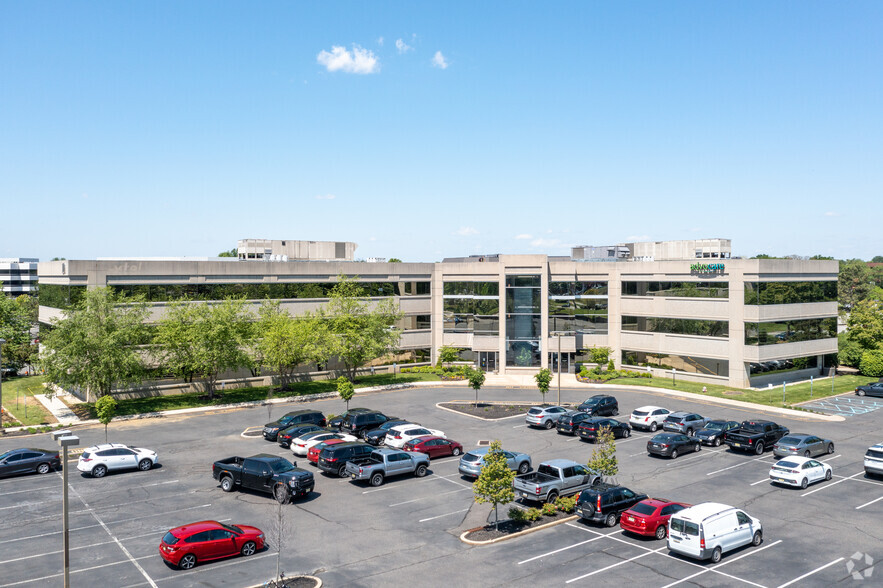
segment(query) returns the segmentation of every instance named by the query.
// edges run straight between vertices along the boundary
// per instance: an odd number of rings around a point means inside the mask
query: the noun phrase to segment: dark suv
[[[607,395],[595,395],[581,403],[577,408],[578,410],[589,414],[592,416],[614,416],[618,415],[618,402],[615,397]]]
[[[603,483],[598,483],[580,492],[575,510],[581,518],[597,522],[602,522],[610,528],[616,525],[621,514],[639,502],[648,498],[647,494],[639,494],[625,487]]]
[[[350,415],[360,413],[377,412],[371,409],[358,407],[349,409],[343,413],[331,419],[328,423],[328,427],[333,429],[337,429],[339,430],[346,418]]]
[[[361,413],[349,414],[344,420],[340,428],[341,432],[346,432],[364,439],[366,432],[374,429],[386,422],[393,419],[395,417],[389,417],[379,412],[367,412]]]
[[[280,446],[284,448],[290,448],[292,440],[302,435],[310,432],[323,430],[323,428],[315,424],[309,423],[311,424],[296,424],[285,428],[277,432],[277,440]]]
[[[347,442],[326,446],[319,454],[317,465],[321,469],[326,473],[336,475],[340,477],[347,477],[345,467],[347,462],[352,460],[370,455],[376,449],[372,446],[361,442]]]
[[[322,412],[314,410],[301,410],[288,413],[283,416],[276,421],[268,423],[264,426],[263,433],[264,438],[269,441],[277,441],[279,431],[290,426],[298,424],[314,424],[323,427],[326,425],[326,419]]]

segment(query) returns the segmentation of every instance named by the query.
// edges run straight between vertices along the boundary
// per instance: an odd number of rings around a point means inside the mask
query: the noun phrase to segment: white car
[[[429,429],[416,425],[401,425],[391,428],[387,433],[385,439],[385,444],[390,447],[400,449],[410,440],[420,436],[431,435],[446,438],[446,435],[441,431]]]
[[[632,428],[645,429],[654,432],[661,428],[664,420],[672,412],[667,409],[656,406],[644,406],[636,409],[632,412],[629,418],[629,422]]]
[[[148,449],[132,447],[116,443],[107,443],[86,448],[79,458],[77,466],[78,471],[89,473],[94,478],[102,478],[110,471],[137,469],[144,471],[150,470],[157,462],[157,452]]]
[[[328,432],[312,432],[306,434],[291,441],[291,449],[294,455],[301,456],[307,456],[309,449],[318,443],[333,439],[339,439],[345,441],[355,441],[359,439],[354,436],[342,433]]]
[[[769,473],[771,484],[785,484],[791,486],[798,486],[805,489],[809,484],[819,481],[832,479],[832,466],[811,458],[803,457],[788,457],[778,461],[772,467]]]

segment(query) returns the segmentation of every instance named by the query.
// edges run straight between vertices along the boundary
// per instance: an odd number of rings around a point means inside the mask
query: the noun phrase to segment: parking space
[[[638,583],[648,586],[758,586],[769,587],[831,585],[849,576],[846,566],[856,552],[883,560],[883,546],[875,523],[883,516],[883,481],[864,477],[862,465],[864,450],[883,436],[883,413],[869,411],[839,423],[770,418],[796,431],[811,432],[834,440],[838,451],[820,458],[834,468],[834,478],[803,489],[770,485],[767,472],[776,460],[770,453],[761,456],[708,447],[674,460],[647,456],[645,445],[652,433],[637,431],[616,443],[620,467],[616,482],[651,496],[692,503],[711,500],[739,506],[763,522],[765,543],[726,554],[718,565],[671,555],[665,542],[626,535],[618,527],[608,528],[579,520],[489,546],[473,547],[459,541],[462,525],[473,504],[472,481],[459,477],[457,457],[433,459],[429,476],[392,478],[378,488],[327,475],[280,446],[243,433],[269,420],[266,407],[181,418],[111,425],[111,440],[157,450],[161,467],[145,472],[124,472],[96,480],[71,471],[71,575],[73,586],[95,583],[117,586],[248,586],[268,580],[275,572],[277,556],[286,573],[316,573],[330,586],[374,586],[407,582],[413,586],[435,586],[439,583],[488,586],[585,585],[592,583]],[[212,461],[234,455],[251,455],[263,452],[283,456],[314,472],[317,485],[312,496],[282,508],[285,533],[280,555],[274,542],[257,555],[206,563],[186,572],[168,567],[158,555],[158,543],[165,530],[190,522],[209,519],[258,526],[271,538],[281,512],[270,496],[249,492],[223,493],[211,476]],[[0,479],[0,587],[58,583],[62,570],[60,474]],[[521,420],[481,421],[434,407],[437,401],[470,398],[463,389],[401,390],[358,398],[358,403],[439,429],[471,450],[481,440],[500,439],[506,448],[531,454],[534,467],[547,459],[564,458],[586,463],[594,445],[556,432],[525,427]],[[612,393],[620,400],[620,420],[638,406],[653,404],[733,420],[763,417],[750,409],[671,399],[650,391]],[[538,401],[535,390],[485,389],[483,400]],[[103,428],[78,429],[84,445],[104,442]],[[341,401],[327,400],[309,404],[326,413],[341,413]],[[561,400],[575,403],[591,395],[584,390],[565,390]],[[49,436],[26,441],[29,446],[53,447]],[[0,450],[22,445],[9,438],[0,440]],[[275,407],[274,418],[288,408]]]
[[[865,414],[878,410],[883,408],[883,399],[876,398],[860,397],[851,393],[848,395],[837,396],[801,404],[802,407],[827,413],[848,417]]]

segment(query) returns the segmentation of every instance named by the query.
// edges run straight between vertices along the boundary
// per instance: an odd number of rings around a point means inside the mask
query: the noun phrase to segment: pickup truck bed
[[[540,464],[537,471],[516,476],[513,482],[516,497],[526,500],[539,502],[554,501],[556,497],[572,495],[600,481],[601,477],[583,465],[569,460],[558,459]]]

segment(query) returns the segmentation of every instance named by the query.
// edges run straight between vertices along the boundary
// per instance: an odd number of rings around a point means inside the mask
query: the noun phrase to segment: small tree
[[[271,532],[276,544],[276,581],[279,582],[282,580],[281,575],[281,555],[285,538],[289,532],[285,511],[282,502],[277,502],[275,516],[273,520],[272,528]]]
[[[602,347],[593,347],[588,350],[592,362],[599,365],[599,366],[608,362],[609,355],[613,350],[609,347],[600,346]]]
[[[497,509],[499,504],[506,504],[514,500],[513,482],[515,474],[508,466],[506,457],[502,452],[502,443],[498,440],[494,440],[491,444],[490,449],[483,459],[484,463],[479,476],[473,486],[475,500],[479,503],[489,503],[493,504],[495,516],[495,528],[498,528],[498,516]]]
[[[467,372],[467,377],[469,384],[475,391],[475,407],[478,403],[478,393],[485,381],[485,374],[483,371],[470,368]]]
[[[341,376],[336,380],[337,386],[337,391],[341,399],[345,401],[347,410],[349,402],[354,396],[354,385],[345,376]]]
[[[543,368],[534,376],[539,390],[543,399],[543,404],[545,404],[545,396],[549,390],[552,378],[551,370],[547,368]]]
[[[587,467],[601,476],[614,477],[618,474],[618,462],[615,451],[616,451],[614,435],[610,427],[602,426],[599,432],[591,458],[587,463]]]
[[[459,358],[459,351],[457,348],[450,346],[443,346],[439,349],[439,353],[437,367],[443,367],[447,364],[457,361]]]
[[[99,398],[95,404],[95,408],[99,422],[105,426],[105,440],[107,444],[108,438],[107,429],[108,425],[117,414],[117,403],[115,398],[111,395],[106,395]]]

